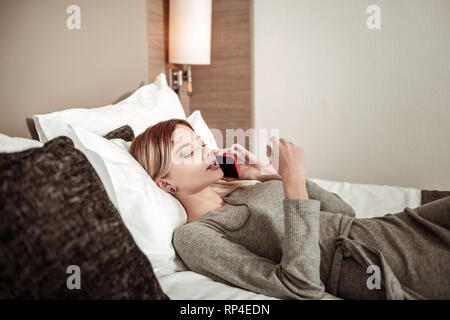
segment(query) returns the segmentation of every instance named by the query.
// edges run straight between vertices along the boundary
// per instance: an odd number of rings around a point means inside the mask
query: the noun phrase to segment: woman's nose
[[[215,149],[212,149],[205,147],[203,155],[204,155],[204,159],[206,160],[208,158],[213,155],[215,155]]]
[[[220,151],[219,149],[208,149],[207,153],[206,151],[205,154],[205,159],[203,160],[207,161],[205,160],[210,160],[210,158],[216,159],[216,155],[218,155]]]

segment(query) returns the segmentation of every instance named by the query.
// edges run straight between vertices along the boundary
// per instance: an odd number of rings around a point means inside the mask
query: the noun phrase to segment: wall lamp
[[[177,93],[183,84],[183,81],[187,81],[187,94],[191,96],[193,94],[192,81],[192,72],[191,65],[209,65],[211,56],[211,30],[212,8],[212,0],[170,0],[169,5],[169,66],[168,64],[169,76],[168,78],[170,87]],[[176,67],[175,64],[182,65],[182,69]]]

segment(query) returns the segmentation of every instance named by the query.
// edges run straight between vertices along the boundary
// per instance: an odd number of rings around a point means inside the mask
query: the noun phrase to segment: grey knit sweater
[[[178,255],[189,269],[218,281],[270,296],[287,299],[320,299],[324,295],[334,253],[334,241],[345,224],[351,223],[355,214],[353,208],[336,194],[328,192],[307,178],[306,185],[309,199],[284,199],[283,181],[273,180],[239,188],[224,198],[226,205],[218,210],[211,210],[198,219],[180,226],[174,230],[173,244]]]

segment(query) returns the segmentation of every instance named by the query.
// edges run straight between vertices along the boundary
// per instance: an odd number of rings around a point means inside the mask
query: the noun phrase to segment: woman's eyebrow
[[[183,148],[186,146],[189,146],[190,144],[191,143],[186,143],[177,148],[176,154],[177,153]],[[202,139],[201,138],[198,134],[196,137],[196,140]]]

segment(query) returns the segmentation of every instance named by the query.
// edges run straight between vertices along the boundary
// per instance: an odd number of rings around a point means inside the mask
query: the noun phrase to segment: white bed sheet
[[[402,211],[406,207],[414,208],[420,206],[421,198],[420,189],[395,186],[368,184],[362,184],[332,181],[315,178],[310,178],[311,181],[315,182],[324,189],[337,194],[344,200],[348,202],[354,209],[358,218],[367,218],[385,215],[387,213],[394,213]],[[280,300],[277,298],[256,293],[213,280],[207,277],[192,271],[180,271],[169,275],[165,275],[158,278],[162,289],[171,299],[176,300]],[[325,300],[339,300],[341,299],[328,293],[322,298]]]

